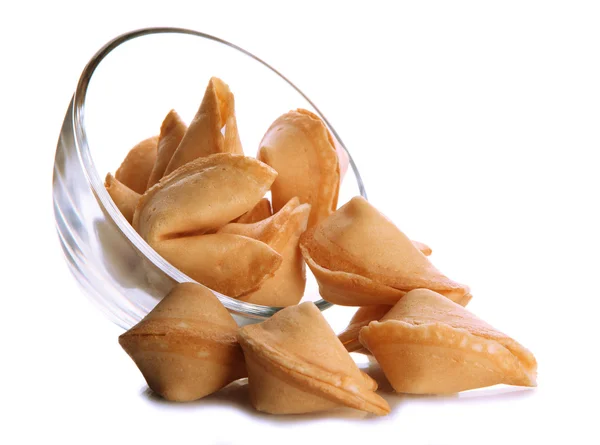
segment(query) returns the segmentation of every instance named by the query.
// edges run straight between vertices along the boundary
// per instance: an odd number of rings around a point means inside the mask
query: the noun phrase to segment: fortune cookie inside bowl
[[[262,198],[253,208],[232,222],[243,224],[251,224],[256,222],[261,221],[273,215],[270,202],[268,198]]]
[[[201,234],[217,229],[251,209],[264,195],[273,182],[278,173],[265,164],[248,157],[223,153],[195,159],[165,177],[142,196],[135,212],[133,226],[142,237],[152,246],[159,241],[188,234]]]
[[[273,211],[277,213],[292,197],[298,197],[301,203],[311,204],[311,213],[307,227],[312,227],[330,214],[336,209],[340,184],[340,167],[335,145],[332,137],[324,123],[314,114],[306,110],[299,109],[286,113],[275,120],[262,139],[257,158],[274,168],[279,174],[272,187],[272,199]]]
[[[225,295],[235,298],[239,298],[256,290],[267,280],[274,275],[282,263],[282,256],[266,244],[248,237],[225,233],[198,235],[163,240],[155,243],[155,250],[164,258],[188,276],[210,288]]]
[[[238,133],[235,112],[234,98],[227,84],[213,76],[208,83],[204,97],[196,114],[172,156],[165,170],[166,176],[194,159],[220,153],[233,153],[242,155],[243,153]],[[225,136],[220,132],[225,125]]]
[[[298,198],[294,197],[285,206],[272,216],[252,224],[231,223],[220,229],[218,233],[228,233],[240,235],[258,240],[265,243],[282,256],[281,266],[276,270],[273,276],[264,281],[258,289],[239,298],[251,303],[277,307],[289,306],[298,303],[304,295],[306,280],[305,265],[298,246],[299,237],[306,229],[311,208],[309,204],[300,204]]]

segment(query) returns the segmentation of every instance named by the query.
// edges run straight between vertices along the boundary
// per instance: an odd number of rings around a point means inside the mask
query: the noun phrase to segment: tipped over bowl
[[[55,158],[53,185],[54,208],[57,230],[65,256],[72,272],[85,291],[105,314],[118,325],[127,329],[140,321],[177,282],[194,281],[156,253],[138,234],[119,211],[104,187],[104,175],[115,170],[129,149],[140,141],[155,134],[165,114],[174,107],[188,122],[194,116],[208,79],[215,76],[225,79],[236,96],[236,110],[241,142],[247,156],[255,156],[263,135],[271,123],[280,115],[296,108],[307,109],[321,118],[340,147],[348,150],[333,127],[309,98],[285,77],[269,65],[247,51],[221,39],[191,30],[171,28],[147,28],[124,34],[110,41],[93,56],[83,71],[63,122]],[[252,323],[269,317],[281,308],[248,303],[214,292],[240,324]],[[340,186],[338,207],[355,195],[367,196],[358,170],[349,153],[349,168]],[[320,298],[315,280],[307,269],[307,285],[304,300],[314,301],[321,311],[332,305]]]

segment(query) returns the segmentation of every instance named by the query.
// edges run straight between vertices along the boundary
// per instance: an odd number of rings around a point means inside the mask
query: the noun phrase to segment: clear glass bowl
[[[306,108],[321,117],[341,146],[345,147],[335,130],[308,97],[271,66],[236,45],[196,31],[171,28],[147,28],[124,34],[109,42],[95,54],[84,69],[65,117],[56,152],[53,183],[53,194],[56,225],[64,252],[73,274],[92,299],[111,320],[127,329],[144,317],[176,282],[193,281],[158,255],[134,230],[117,209],[103,186],[106,173],[115,171],[130,148],[141,140],[156,134],[166,113],[174,107],[188,123],[195,114],[209,78],[216,75],[229,84],[236,98],[236,108],[240,135],[246,155],[254,156],[264,132],[278,116],[292,109]],[[280,309],[243,302],[214,292],[240,324],[255,322],[270,316]],[[367,196],[355,163],[350,156],[350,166],[340,188],[339,206],[358,194]],[[307,269],[307,289],[304,299],[312,300],[322,310],[333,306],[320,298],[315,280]]]

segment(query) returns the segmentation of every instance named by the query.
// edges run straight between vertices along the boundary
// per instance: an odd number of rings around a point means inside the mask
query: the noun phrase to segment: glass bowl
[[[264,132],[278,116],[292,109],[305,108],[321,117],[341,146],[345,146],[332,126],[309,98],[285,77],[269,65],[242,48],[215,37],[191,30],[171,28],[147,28],[124,34],[109,42],[94,55],[83,71],[63,122],[56,152],[53,181],[53,194],[56,225],[64,253],[71,270],[85,291],[108,317],[126,330],[146,315],[176,282],[193,281],[158,255],[135,231],[118,210],[103,186],[106,173],[115,171],[130,148],[143,139],[156,134],[165,115],[174,107],[187,123],[192,119],[199,105],[210,76],[217,76],[229,84],[235,96],[239,131],[246,156],[254,156]],[[214,292],[240,325],[265,319],[281,309],[243,302]],[[339,206],[358,194],[366,197],[365,187],[349,154],[350,164],[340,188]],[[315,280],[307,267],[307,286],[304,300],[313,300],[321,311],[333,306],[320,298]]]

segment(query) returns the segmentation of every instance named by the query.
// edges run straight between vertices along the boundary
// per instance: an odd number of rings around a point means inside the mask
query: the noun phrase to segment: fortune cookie
[[[439,272],[431,263],[393,223],[361,197],[355,197],[315,227],[306,231],[301,237],[300,246],[302,253],[318,282],[321,296],[332,303],[350,306],[393,305],[409,291],[418,288],[426,288],[434,290],[455,301],[462,301],[468,293],[468,287],[451,280]]]
[[[279,173],[271,189],[273,211],[277,212],[292,198],[297,196],[301,203],[311,204],[311,213],[309,218],[308,227],[312,227],[332,213],[336,209],[340,182],[340,168],[335,146],[332,137],[324,123],[316,115],[305,110],[300,109],[286,113],[275,120],[262,139],[257,158],[274,168]]]
[[[358,339],[359,333],[362,328],[366,326],[372,321],[376,321],[380,319],[390,310],[392,306],[386,305],[374,305],[361,307],[357,310],[346,328],[337,336],[348,352],[357,352],[367,354],[371,353],[361,345]]]
[[[119,210],[130,224],[132,223],[134,212],[141,195],[131,189],[119,181],[109,173],[106,177],[105,182],[105,187],[115,204]]]
[[[493,328],[459,305],[437,293],[426,289],[417,289],[408,293],[379,321],[372,322],[361,330],[359,336],[360,342],[372,352],[396,392],[419,394],[445,394],[498,384],[526,386],[536,386],[537,363],[532,353],[511,338]]]
[[[242,148],[237,131],[237,123],[235,117],[234,97],[226,83],[216,77],[212,77],[206,89],[204,97],[199,108],[167,166],[164,174],[167,175],[194,159],[218,153],[228,153],[243,154]],[[225,137],[221,131],[225,125]]]
[[[233,221],[242,224],[249,224],[257,222],[266,219],[272,215],[271,205],[268,198],[262,198],[253,208],[235,220]]]
[[[282,264],[282,256],[265,243],[243,236],[232,234],[211,234],[190,236],[160,240],[153,244],[155,251],[178,269],[193,279],[216,291],[233,298],[239,298],[257,289],[275,273]]]
[[[297,304],[303,296],[306,282],[305,265],[298,246],[299,237],[305,231],[310,211],[310,204],[300,204],[298,198],[294,197],[282,208],[276,213],[267,219],[251,224],[230,223],[219,230],[218,234],[227,233],[240,235],[258,240],[269,246],[282,256],[282,263],[273,276],[263,282],[259,289],[240,298],[241,300],[256,304],[281,307]]]
[[[140,142],[131,149],[115,173],[115,178],[128,187],[137,193],[142,194],[146,191],[149,178],[155,162],[157,154],[157,149],[158,137],[154,136]]]
[[[165,118],[161,126],[159,138],[158,138],[156,159],[148,181],[147,188],[149,188],[157,183],[162,178],[169,163],[175,151],[179,145],[187,129],[187,127],[175,110],[171,110]]]
[[[135,211],[133,226],[144,239],[155,249],[157,241],[193,234],[203,234],[217,229],[251,209],[264,195],[271,185],[277,174],[272,168],[252,158],[224,153],[196,159],[165,177],[142,196]]]
[[[201,398],[218,390],[233,381],[246,376],[246,371],[242,351],[236,339],[237,325],[229,313],[212,292],[198,284],[190,283],[177,284],[173,289],[141,322],[119,337],[119,343],[139,368],[151,389],[166,399],[176,401],[189,401]]]
[[[238,339],[243,349],[248,371],[250,401],[257,410],[275,414],[305,413],[325,410],[340,406],[346,406],[380,415],[389,414],[390,408],[386,401],[374,392],[374,382],[360,371],[317,308],[311,301],[285,308],[260,324],[248,325],[239,330]]]

